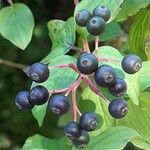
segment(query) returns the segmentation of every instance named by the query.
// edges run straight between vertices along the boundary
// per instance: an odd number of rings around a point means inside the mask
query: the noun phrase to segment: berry
[[[73,139],[72,141],[75,147],[78,148],[85,148],[87,144],[88,144],[90,140],[90,136],[89,135],[86,131],[82,131],[81,136],[77,139]]]
[[[137,72],[141,69],[142,65],[142,61],[141,58],[136,55],[132,54],[125,56],[122,61],[122,67],[125,72],[129,74],[133,74]]]
[[[109,8],[105,6],[97,6],[93,11],[93,16],[98,16],[104,19],[106,23],[110,18],[111,14],[111,13]]]
[[[97,59],[95,55],[91,53],[82,53],[77,61],[77,67],[79,71],[83,74],[84,74],[88,75],[93,73],[97,68],[98,67],[98,63]]]
[[[40,85],[34,87],[30,90],[29,94],[30,98],[30,102],[35,105],[41,105],[47,102],[48,98],[49,98],[49,94],[48,90],[44,87]]]
[[[85,27],[88,21],[91,17],[92,16],[90,12],[88,11],[89,10],[84,9],[80,10],[76,15],[75,18],[77,24],[82,27]]]
[[[64,127],[64,132],[67,137],[72,140],[76,138],[79,138],[81,135],[82,130],[80,126],[77,122],[73,121],[69,123]]]
[[[16,96],[15,101],[16,106],[18,109],[27,110],[31,110],[33,107],[33,103],[32,105],[29,101],[29,92],[27,91],[21,91],[23,92],[19,92]]]
[[[70,105],[69,101],[66,96],[57,94],[58,95],[54,95],[50,98],[49,103],[48,105],[50,110],[55,114],[58,115],[62,115],[68,112]]]
[[[39,83],[43,82],[47,80],[49,76],[49,70],[47,65],[42,63],[36,63],[34,64],[30,67],[29,68],[27,71],[24,69],[27,75],[34,81],[38,83]]]
[[[83,130],[87,131],[91,131],[95,130],[98,124],[98,120],[96,114],[91,112],[87,112],[83,114],[81,115],[83,116],[81,116],[79,121],[80,125],[81,126]]]
[[[126,101],[120,98],[117,98],[112,101],[110,103],[108,107],[109,112],[111,116],[117,119],[123,118],[127,113],[128,111],[128,105]]]
[[[114,85],[108,88],[109,92],[114,96],[123,96],[127,90],[127,86],[126,82],[122,79],[121,78],[117,78]]]
[[[96,71],[94,75],[95,80],[97,84],[103,87],[108,87],[112,86],[115,82],[116,78],[116,73],[115,71],[111,66],[107,65],[101,65]]]
[[[105,23],[104,19],[98,16],[93,16],[93,18],[92,16],[88,22],[86,27],[88,32],[92,35],[96,36],[100,35],[104,30],[105,28]]]

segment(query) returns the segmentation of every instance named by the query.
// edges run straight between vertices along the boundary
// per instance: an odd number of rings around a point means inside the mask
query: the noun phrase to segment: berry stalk
[[[99,44],[99,36],[96,36],[95,39],[95,50],[98,50]]]
[[[76,7],[79,2],[79,0],[73,0],[75,5]]]

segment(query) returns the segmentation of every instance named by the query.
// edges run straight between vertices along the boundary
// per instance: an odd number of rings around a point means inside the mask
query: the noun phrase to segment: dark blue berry
[[[89,10],[84,9],[80,10],[76,15],[75,18],[77,24],[82,27],[85,27],[88,21],[91,17],[92,16],[90,12],[88,11]]]
[[[98,121],[97,116],[95,113],[90,112],[86,112],[85,114],[84,112],[80,118],[79,123],[83,130],[88,131],[92,131],[96,129],[98,125]]]
[[[88,75],[94,73],[98,66],[98,62],[97,59],[95,55],[91,53],[84,53],[82,54],[81,54],[77,61],[77,67],[79,71],[83,74],[84,74]]]
[[[30,67],[25,68],[24,71],[32,80],[38,83],[39,83],[43,82],[47,80],[49,76],[49,70],[47,65],[42,63],[36,63],[34,64]]]
[[[55,94],[57,95],[52,95],[49,101],[49,105],[48,103],[49,108],[54,114],[58,115],[62,115],[68,112],[70,105],[69,101],[67,97],[63,95]]]
[[[129,74],[133,74],[137,72],[141,69],[142,65],[142,61],[141,58],[136,55],[132,54],[128,54],[130,55],[125,56],[122,61],[122,67],[125,72]]]
[[[73,143],[76,148],[85,148],[88,144],[90,142],[90,138],[89,134],[85,131],[82,131],[81,136],[79,138],[72,140]]]
[[[105,28],[105,23],[104,19],[98,16],[93,16],[93,18],[92,16],[88,22],[86,27],[88,32],[92,35],[96,36],[100,35],[104,30]]]
[[[73,121],[71,122],[69,122],[64,128],[64,132],[67,137],[72,140],[80,137],[81,135],[82,130],[80,126],[77,122]]]
[[[44,87],[40,85],[33,87],[30,91],[29,93],[30,97],[30,102],[35,105],[41,105],[47,102],[49,97],[49,93],[47,89]]]
[[[112,86],[115,82],[116,78],[116,73],[115,71],[111,66],[107,65],[101,65],[96,71],[94,75],[95,80],[97,84],[103,87],[108,87]]]
[[[108,88],[109,92],[114,96],[122,96],[126,93],[127,89],[127,85],[125,81],[123,79],[119,78],[117,78],[114,85]]]
[[[27,91],[21,91],[23,92],[19,92],[16,96],[15,101],[16,106],[18,109],[27,110],[31,110],[32,109],[34,105],[30,103],[29,98],[29,92]]]
[[[111,14],[111,13],[109,8],[105,6],[97,6],[93,11],[93,16],[98,16],[104,19],[106,23],[110,18]]]
[[[126,101],[120,98],[115,98],[117,99],[112,100],[109,105],[108,109],[110,114],[113,118],[119,119],[122,118],[127,114],[128,110],[128,105]]]

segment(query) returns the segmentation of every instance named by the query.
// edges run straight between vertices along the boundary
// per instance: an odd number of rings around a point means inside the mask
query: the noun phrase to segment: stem
[[[50,69],[63,68],[69,67],[70,68],[79,73],[80,73],[77,67],[73,64],[62,64],[64,65],[51,66],[48,68]]]
[[[118,60],[113,59],[109,58],[98,58],[98,61],[101,62],[108,62],[119,63],[120,65],[120,61]]]
[[[79,0],[73,0],[75,5],[76,7],[79,2]]]
[[[52,90],[48,91],[53,94],[61,93],[65,93],[69,88],[65,88],[63,89]]]
[[[73,45],[70,45],[70,49],[71,47],[72,49],[77,51],[78,52],[82,53],[84,51],[82,49]]]
[[[0,64],[2,64],[12,67],[20,69],[22,69],[28,66],[21,64],[13,62],[8,60],[0,59]]]
[[[107,100],[107,99],[100,91],[96,86],[88,77],[89,76],[85,76],[85,80],[86,82],[90,87],[93,92],[102,98],[108,103],[110,102]]]
[[[99,44],[99,36],[96,36],[95,39],[95,50],[98,50]]]
[[[72,107],[73,119],[76,123],[77,121],[77,115],[76,106],[77,108],[76,99],[76,90],[73,90],[72,93]]]
[[[12,0],[7,0],[7,1],[12,7],[13,3]]]
[[[90,52],[90,50],[88,42],[85,40],[83,40],[83,46],[84,52]]]

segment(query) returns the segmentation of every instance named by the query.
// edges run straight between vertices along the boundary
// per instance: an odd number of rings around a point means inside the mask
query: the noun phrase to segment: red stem
[[[95,50],[98,50],[99,44],[99,36],[96,36],[95,39]]]
[[[79,2],[79,0],[74,0],[75,7],[76,5],[77,7],[77,5]]]
[[[70,88],[65,88],[63,89],[51,90],[48,92],[55,94],[60,93],[64,93]]]
[[[73,115],[73,119],[76,123],[77,121],[77,115],[76,106],[77,108],[76,99],[76,90],[73,90],[72,93],[72,108],[73,112],[72,110]]]
[[[118,63],[120,64],[120,61],[118,60],[113,59],[109,58],[98,58],[98,61],[101,62],[111,62],[119,64]]]
[[[96,94],[102,98],[108,103],[110,102],[107,100],[107,99],[100,91],[96,86],[88,77],[89,76],[85,76],[85,80],[88,85],[89,85],[91,90]]]

